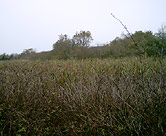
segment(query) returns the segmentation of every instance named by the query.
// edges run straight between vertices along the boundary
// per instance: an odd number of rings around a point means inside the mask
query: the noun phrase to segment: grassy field
[[[86,60],[78,61],[74,60],[60,61],[61,60],[47,61],[28,61],[24,60],[0,62],[0,130],[1,136],[6,135],[28,136],[33,135],[87,135],[93,135],[116,136],[120,135],[133,136],[137,135],[142,136],[158,136],[166,135],[166,84],[163,82],[163,86],[161,87],[161,81],[165,81],[166,81],[166,60],[163,61],[163,73],[160,72],[160,63],[151,59],[142,59],[142,63],[138,58],[122,58],[124,59]]]

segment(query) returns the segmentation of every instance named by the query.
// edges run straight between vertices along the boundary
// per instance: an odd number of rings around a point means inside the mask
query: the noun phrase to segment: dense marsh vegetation
[[[138,135],[143,136],[166,135],[166,85],[163,81],[163,86],[160,86],[161,79],[166,82],[166,60],[163,60],[163,70],[160,74],[160,62],[150,58],[141,58],[135,58],[109,59],[68,60],[64,61],[59,60],[43,61],[32,61],[24,60],[2,61],[0,63],[0,131],[1,135],[15,135],[19,136],[24,135],[102,135],[109,136],[126,135],[133,136]]]

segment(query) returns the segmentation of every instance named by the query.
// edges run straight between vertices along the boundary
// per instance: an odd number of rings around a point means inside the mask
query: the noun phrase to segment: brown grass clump
[[[136,57],[131,59],[121,59],[89,60],[77,61],[73,60],[61,61],[16,61],[0,62],[0,131],[1,135],[16,135],[18,136],[27,135],[103,135],[107,136],[114,135],[128,135],[132,136],[137,135],[147,135],[151,136],[158,135],[166,135],[166,91],[164,87],[160,89],[160,67],[157,61],[154,61],[150,59],[144,59],[140,64]],[[163,77],[166,81],[166,65],[163,65]]]

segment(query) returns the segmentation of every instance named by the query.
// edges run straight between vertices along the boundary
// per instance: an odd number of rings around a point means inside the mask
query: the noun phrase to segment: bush
[[[62,61],[54,60],[56,61],[16,61],[0,62],[0,131],[2,135],[164,135],[166,132],[166,95],[165,88],[160,88],[160,73],[158,72],[160,68],[158,62],[147,59],[143,59],[141,64],[137,58],[127,59],[104,59],[84,60],[78,61],[74,60]],[[163,66],[163,75],[164,81],[166,80],[165,65]]]

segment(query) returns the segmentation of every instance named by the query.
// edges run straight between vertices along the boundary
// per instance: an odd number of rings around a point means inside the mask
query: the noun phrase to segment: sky
[[[21,53],[25,49],[33,48],[38,52],[52,50],[53,46],[52,46],[58,39],[58,35],[62,34],[66,34],[71,37],[77,32],[82,31],[80,30],[91,31],[93,39],[92,46],[110,42],[118,36],[119,36],[123,33],[126,34],[124,29],[119,22],[112,17],[111,14],[112,13],[118,18],[127,26],[128,30],[132,33],[139,30],[157,32],[161,25],[166,25],[166,0],[0,0],[0,54],[5,53],[9,54],[14,53]]]

